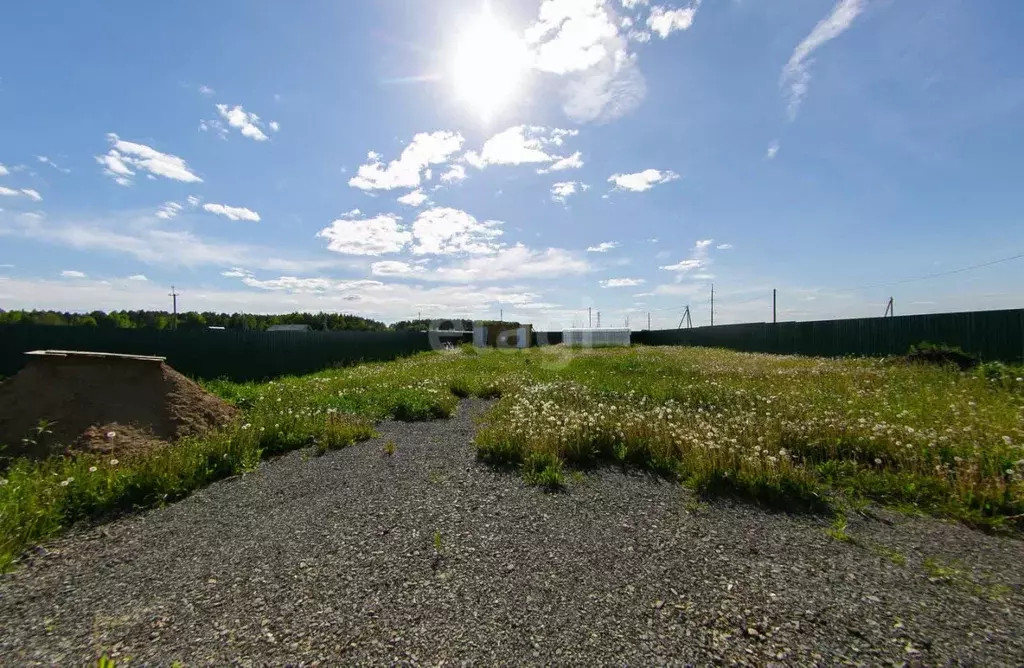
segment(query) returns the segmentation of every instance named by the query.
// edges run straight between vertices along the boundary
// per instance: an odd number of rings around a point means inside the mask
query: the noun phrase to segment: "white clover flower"
[[[244,430],[246,430],[250,428],[252,424],[248,423],[244,423],[241,428]]]
[[[115,466],[119,464],[119,460],[117,459],[112,459],[111,458],[110,463],[112,466]]]
[[[116,436],[116,432],[112,431],[108,431],[106,434],[106,439],[110,440],[114,439]]]
[[[69,485],[70,481],[71,480],[67,479],[60,482],[60,486],[65,487],[66,487]]]
[[[0,479],[0,486],[4,486],[8,484],[10,484],[9,483],[8,479]]]
[[[1011,445],[1013,441],[1011,437],[1005,434],[1002,438],[1005,444],[1007,445]]]
[[[876,465],[881,465],[882,463],[882,459],[878,458],[874,458],[876,459],[874,460]]]
[[[94,473],[98,470],[96,466],[92,466],[88,469],[90,473]]]

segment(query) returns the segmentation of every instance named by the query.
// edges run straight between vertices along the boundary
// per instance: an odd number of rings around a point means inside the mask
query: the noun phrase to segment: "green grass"
[[[51,536],[79,520],[93,520],[127,511],[156,506],[179,499],[214,481],[251,470],[257,466],[261,458],[304,447],[320,453],[366,439],[373,435],[372,424],[368,420],[320,412],[300,411],[276,413],[254,410],[243,421],[201,438],[188,439],[140,457],[119,459],[85,455],[74,458],[55,457],[39,462],[17,458],[2,475],[0,489],[0,571],[8,568],[25,547]]]
[[[690,347],[577,349],[558,346],[521,351],[459,349],[260,383],[207,382],[206,387],[243,409],[244,423],[117,466],[95,458],[13,463],[0,484],[0,566],[6,566],[27,545],[51,535],[75,521],[171,501],[219,478],[251,469],[265,456],[307,446],[316,454],[370,436],[373,421],[387,418],[418,420],[451,416],[461,396],[501,397],[481,423],[474,442],[481,460],[518,470],[527,482],[558,490],[568,474],[604,464],[638,468],[687,483],[705,495],[726,494],[785,509],[818,511],[868,500],[901,508],[957,518],[979,526],[1007,526],[1024,513],[1024,389],[1019,369],[987,364],[967,374],[951,368],[878,360],[833,360],[746,354]]]

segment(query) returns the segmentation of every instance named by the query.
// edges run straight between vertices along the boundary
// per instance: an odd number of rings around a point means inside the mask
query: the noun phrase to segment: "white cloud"
[[[17,196],[24,196],[37,202],[42,201],[42,197],[36,190],[30,189],[14,189],[0,186],[0,196],[16,197]]]
[[[201,132],[205,132],[212,131],[216,132],[221,139],[227,139],[228,129],[219,120],[213,119],[205,120],[201,119],[198,128]]]
[[[9,174],[9,170],[1,163],[0,164],[0,176],[5,176]]]
[[[628,40],[620,32],[621,23],[606,0],[544,0],[540,6],[538,21],[526,30],[525,39],[533,55],[533,67],[541,71],[568,77],[563,93],[563,110],[571,119],[582,122],[611,120],[629,112],[641,102],[646,94],[646,83],[637,66],[635,55],[627,52]]]
[[[674,284],[664,284],[656,286],[653,291],[653,295],[684,296],[689,296],[691,297],[699,295],[703,296],[706,292],[706,286],[699,283],[676,283]]]
[[[533,48],[534,68],[559,75],[586,70],[598,64],[607,54],[606,40],[616,38],[618,30],[603,0],[544,0],[539,9],[539,20],[525,31],[526,43]]]
[[[501,222],[491,220],[480,222],[467,212],[457,209],[441,207],[430,209],[419,214],[412,226],[412,232],[417,244],[411,249],[415,255],[492,254],[499,248],[495,240],[504,233],[500,228]]]
[[[340,215],[341,218],[354,218],[360,216],[361,212],[359,208],[354,208]]]
[[[617,37],[609,54],[594,67],[570,78],[565,88],[563,110],[570,118],[578,122],[607,122],[628,114],[640,105],[646,95],[646,82],[638,67],[636,54],[630,54],[626,49],[626,39]]]
[[[606,280],[598,281],[602,288],[633,287],[641,285],[645,283],[645,279],[631,278],[615,278]]]
[[[220,275],[225,277],[232,278],[241,278],[252,275],[250,271],[238,267],[234,267],[226,271],[222,271]]]
[[[412,239],[412,234],[399,223],[400,218],[392,214],[385,214],[369,219],[340,219],[333,221],[331,225],[321,230],[316,237],[328,239],[328,249],[341,254],[378,256],[383,254],[400,252]]]
[[[132,281],[141,282],[145,282],[149,280],[145,275],[141,274],[136,274],[128,277],[128,280]]]
[[[369,162],[360,166],[356,175],[349,180],[349,186],[365,190],[404,188],[417,188],[421,182],[421,172],[430,165],[447,162],[449,157],[460,150],[464,141],[462,134],[442,131],[430,133],[418,133],[402,152],[401,156],[385,166],[380,160],[380,155],[372,151],[368,153]]]
[[[136,172],[132,168],[145,171],[151,176],[158,176],[184,182],[202,182],[202,179],[190,171],[186,162],[178,156],[163,153],[145,145],[121,140],[115,133],[108,133],[107,138],[113,146],[107,154],[96,157],[96,161],[104,167],[104,173],[111,177],[121,185],[130,185]]]
[[[60,275],[65,278],[73,278],[77,279],[86,278],[86,274],[80,271],[72,270],[63,270]]]
[[[400,261],[379,261],[371,264],[371,271],[374,276],[410,276],[415,275],[424,271],[423,267]]]
[[[611,241],[613,242],[602,242],[596,245],[588,247],[586,250],[589,252],[599,252],[603,253],[618,247],[620,245],[619,242]]]
[[[201,239],[189,231],[172,231],[153,225],[153,217],[113,212],[105,214],[97,219],[45,219],[37,214],[12,215],[0,213],[0,237],[13,236],[71,248],[81,251],[128,255],[148,264],[178,267],[223,266],[250,266],[281,272],[311,271],[326,267],[338,267],[338,259],[299,257],[282,257],[280,248],[263,247],[240,243]]]
[[[562,249],[550,248],[542,251],[530,249],[521,244],[504,248],[492,255],[473,257],[451,266],[441,268],[422,276],[426,280],[457,282],[513,280],[544,278],[586,273],[590,268],[588,264]]]
[[[648,4],[648,0],[620,0],[623,7],[630,10],[635,8],[639,5],[644,5]]]
[[[581,157],[581,152],[578,151],[571,155],[560,159],[553,163],[548,167],[536,170],[538,174],[544,174],[555,171],[560,171],[582,167],[584,163]]]
[[[721,250],[728,250],[733,248],[733,245],[729,243],[724,243],[716,246],[716,249]]]
[[[700,0],[698,0],[688,8],[673,9],[662,6],[653,7],[647,21],[647,26],[662,39],[667,38],[672,32],[690,29]]]
[[[564,158],[547,152],[549,146],[562,146],[565,136],[575,136],[579,131],[556,128],[549,129],[542,126],[519,125],[511,127],[493,136],[486,141],[479,153],[472,151],[466,152],[464,160],[473,166],[481,169],[488,165],[516,165],[530,163],[546,163],[564,160]]]
[[[241,220],[253,222],[259,222],[260,218],[259,214],[247,208],[229,206],[221,204],[208,203],[201,206],[205,211],[226,217],[231,220],[236,221]]]
[[[278,132],[280,128],[280,124],[276,121],[272,121],[268,123],[268,127],[273,131]]]
[[[773,159],[776,155],[780,147],[778,141],[774,141],[770,143],[765,155],[765,159],[769,160]]]
[[[674,265],[661,266],[660,269],[675,272],[684,273],[703,268],[710,264],[708,253],[713,240],[707,239],[697,241],[692,250],[689,258],[685,259]]]
[[[422,189],[417,189],[397,198],[397,201],[402,204],[414,207],[418,207],[428,201],[429,197],[424,193]]]
[[[212,88],[208,86],[204,85],[199,85],[198,91],[201,95],[208,96],[214,95],[216,91]]]
[[[466,178],[466,170],[464,166],[457,164],[455,164],[450,166],[448,170],[441,174],[440,179],[441,183],[453,183],[460,182]]]
[[[663,171],[655,169],[647,169],[641,172],[628,174],[615,174],[608,178],[608,182],[615,184],[616,188],[623,189],[635,192],[642,192],[650,189],[655,185],[669,182],[680,178],[679,175],[669,170]]]
[[[37,161],[43,164],[46,164],[59,171],[66,174],[70,173],[71,169],[63,168],[58,165],[51,159],[46,156],[36,156]]]
[[[779,84],[781,88],[787,88],[788,103],[787,108],[790,120],[795,119],[800,105],[807,92],[810,79],[810,65],[814,62],[810,57],[815,50],[846,31],[863,10],[866,4],[865,0],[840,0],[833,8],[830,14],[818,23],[811,32],[795,49],[782,71]]]
[[[176,217],[183,209],[182,205],[173,201],[167,201],[158,210],[155,215],[159,218],[166,220]]]
[[[191,195],[187,197],[187,203],[193,207],[197,207],[201,202],[201,198],[197,196]]]
[[[240,130],[241,134],[246,137],[258,141],[264,141],[268,139],[267,135],[263,132],[259,126],[259,116],[254,113],[246,112],[241,105],[237,105],[231,108],[224,104],[217,104],[216,107],[221,117],[225,119],[230,126]]]
[[[631,30],[626,34],[629,41],[641,43],[648,43],[651,39],[651,33],[645,30]]]
[[[282,291],[292,293],[322,293],[330,291],[341,291],[358,290],[383,286],[382,282],[371,280],[336,280],[325,278],[303,278],[291,276],[282,276],[276,279],[260,280],[249,274],[242,278],[242,282],[247,286],[270,291]]]
[[[364,316],[389,321],[408,319],[410,313],[421,311],[425,317],[497,317],[499,308],[504,308],[506,316],[515,317],[516,312],[540,315],[538,311],[555,305],[542,303],[543,295],[517,286],[415,285],[402,281],[390,282],[313,277],[305,278],[296,273],[262,280],[252,275],[238,277],[236,284],[229,288],[210,286],[196,278],[179,280],[176,285],[183,295],[179,300],[179,308],[218,312],[277,313],[296,311],[357,313]],[[83,311],[150,308],[166,299],[167,287],[152,282],[108,281],[85,279],[72,281],[56,278],[52,280],[28,279],[9,279],[0,281],[0,297],[6,307]],[[533,322],[539,324],[539,320],[531,316]]]
[[[578,188],[582,191],[588,190],[589,186],[580,182],[569,181],[567,182],[558,182],[553,184],[551,188],[552,199],[564,204],[568,198],[576,193]]]

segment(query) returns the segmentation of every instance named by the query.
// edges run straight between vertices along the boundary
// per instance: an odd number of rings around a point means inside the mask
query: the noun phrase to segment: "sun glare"
[[[527,65],[527,50],[521,38],[503,25],[488,10],[476,21],[468,25],[463,31],[454,53],[453,79],[456,93],[460,100],[486,121],[507,104],[519,90]]]

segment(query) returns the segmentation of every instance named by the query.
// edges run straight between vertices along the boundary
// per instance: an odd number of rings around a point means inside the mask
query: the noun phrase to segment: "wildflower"
[[[9,483],[8,479],[0,479],[0,486],[3,486],[8,484]]]
[[[248,423],[244,423],[241,428],[244,430],[246,430],[250,428],[252,424]]]
[[[60,486],[65,487],[66,487],[69,485],[70,481],[70,479],[66,479],[60,482]]]
[[[98,470],[96,466],[92,466],[88,468],[90,473],[94,473]]]
[[[1007,445],[1011,445],[1013,441],[1011,437],[1005,434],[1002,438],[1005,444]]]
[[[119,461],[118,459],[111,459],[110,462],[111,465],[114,466],[118,465]]]
[[[117,433],[113,431],[109,431],[106,433],[106,437],[109,441],[110,440],[114,439]]]
[[[875,458],[874,462],[875,462],[876,465],[881,465],[882,463],[882,459],[880,458]]]

